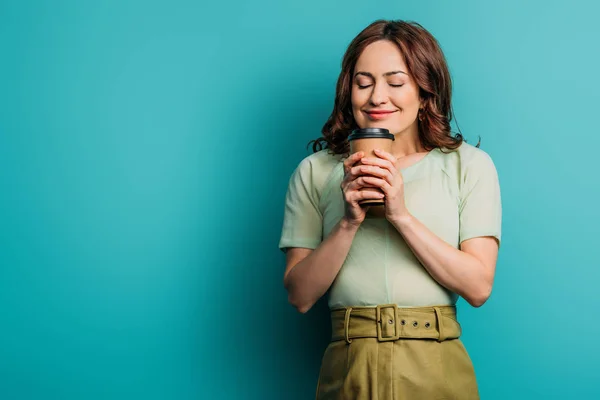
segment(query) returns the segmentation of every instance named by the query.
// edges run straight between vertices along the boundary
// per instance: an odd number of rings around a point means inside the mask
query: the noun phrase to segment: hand
[[[363,166],[359,167],[362,174],[367,174],[372,176],[363,176],[364,183],[382,190],[385,195],[384,199],[385,203],[385,216],[388,221],[396,221],[410,215],[405,204],[403,177],[397,164],[397,158],[386,152],[379,149],[375,150],[376,158],[366,157],[361,159]]]
[[[351,155],[344,162],[344,178],[341,184],[341,188],[345,204],[345,213],[344,218],[352,225],[358,226],[364,221],[367,212],[370,207],[361,207],[357,202],[367,199],[382,199],[384,195],[380,191],[373,189],[367,189],[376,187],[365,181],[363,175],[360,171],[361,166],[354,166],[364,156],[364,152],[358,152]],[[367,190],[363,190],[366,186]]]

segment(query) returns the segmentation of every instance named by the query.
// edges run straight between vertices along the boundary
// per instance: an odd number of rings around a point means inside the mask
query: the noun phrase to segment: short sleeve
[[[491,157],[480,149],[474,158],[470,160],[464,168],[460,193],[460,218],[459,243],[471,238],[485,236],[495,236],[500,246],[502,212],[501,197],[498,174]]]
[[[322,214],[319,208],[319,202],[317,189],[314,183],[314,174],[313,165],[309,158],[302,160],[291,176],[289,183],[285,201],[283,224],[279,244],[279,248],[286,253],[288,247],[300,247],[314,249],[322,242]]]

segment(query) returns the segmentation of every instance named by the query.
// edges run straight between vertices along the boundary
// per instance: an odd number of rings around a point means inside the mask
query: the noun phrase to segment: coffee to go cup
[[[363,128],[354,130],[348,137],[347,140],[349,141],[351,154],[362,151],[364,153],[364,157],[378,157],[373,150],[380,149],[389,153],[391,153],[392,147],[392,143],[395,139],[394,135],[389,132],[389,130],[381,128]],[[368,199],[358,202],[362,206],[383,206],[385,203],[383,199]],[[370,188],[369,190],[376,190],[382,192],[378,189]],[[359,161],[356,165],[360,165]]]

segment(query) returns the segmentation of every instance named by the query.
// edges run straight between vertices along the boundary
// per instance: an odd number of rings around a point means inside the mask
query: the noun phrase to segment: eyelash
[[[389,86],[398,88],[403,86],[404,84],[395,85],[393,84],[389,84]],[[369,87],[372,85],[360,86],[362,85],[357,85],[359,89],[364,89]]]

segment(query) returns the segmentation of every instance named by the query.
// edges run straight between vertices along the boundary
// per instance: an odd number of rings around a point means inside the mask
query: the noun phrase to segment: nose
[[[375,83],[370,97],[370,102],[373,106],[377,106],[386,103],[388,100],[388,96],[387,89],[383,83]]]

